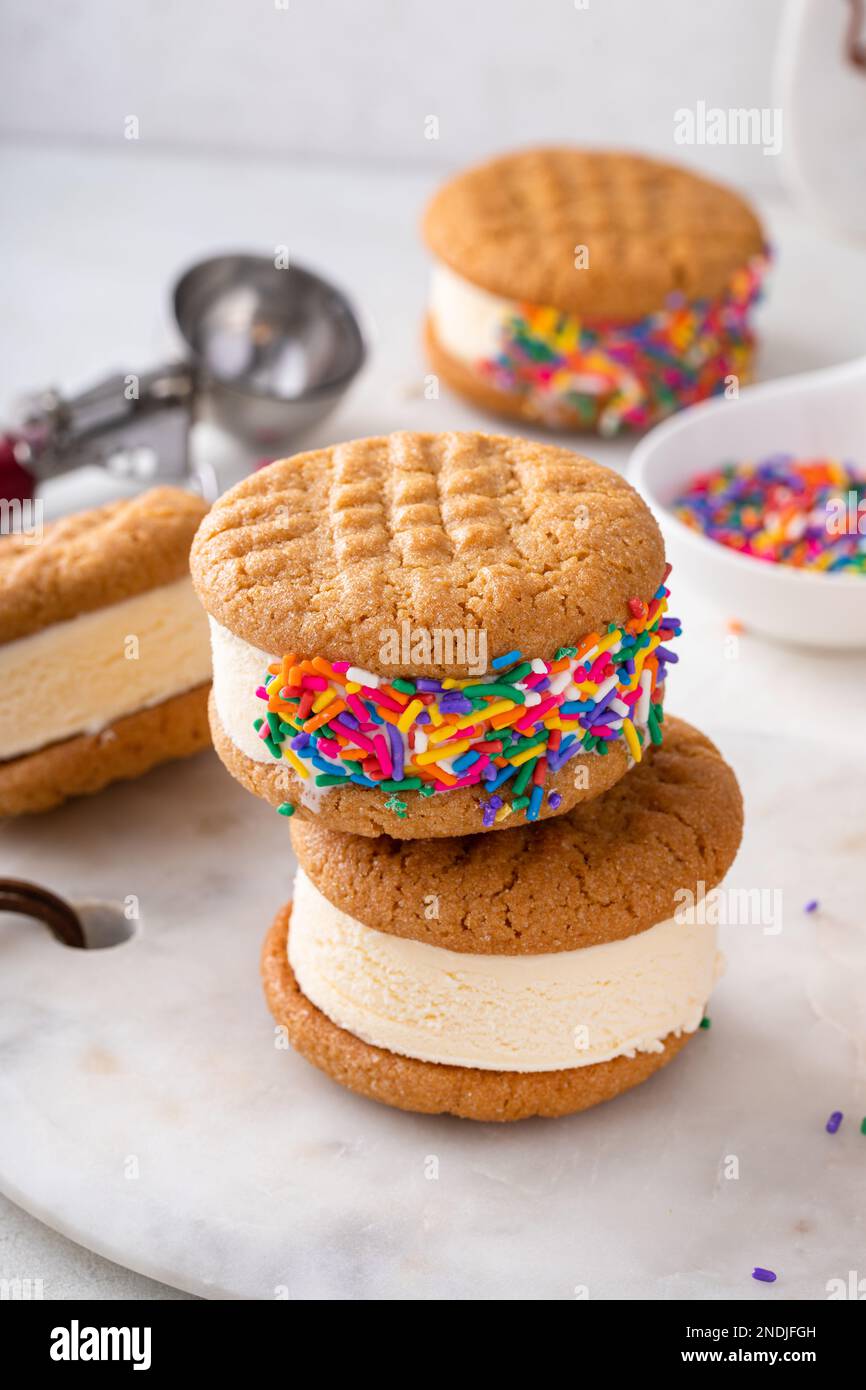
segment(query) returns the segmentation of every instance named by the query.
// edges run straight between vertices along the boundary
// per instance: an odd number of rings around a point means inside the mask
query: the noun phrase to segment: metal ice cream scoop
[[[189,480],[193,475],[188,446],[190,424],[202,419],[215,423],[240,442],[264,455],[288,452],[293,437],[325,416],[337,403],[364,363],[366,347],[358,316],[346,295],[321,277],[296,265],[283,269],[265,257],[239,254],[214,257],[193,266],[180,277],[173,291],[174,315],[187,352],[182,360],[141,373],[117,373],[79,395],[67,397],[48,389],[22,402],[15,427],[0,439],[0,498],[26,500],[40,482],[86,464],[99,464],[121,475],[153,483]]]

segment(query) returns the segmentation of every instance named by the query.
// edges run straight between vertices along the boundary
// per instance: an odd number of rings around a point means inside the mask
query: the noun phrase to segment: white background
[[[300,156],[442,168],[513,145],[560,139],[614,146],[639,142],[648,151],[672,155],[673,111],[703,101],[722,108],[771,107],[773,56],[784,5],[781,0],[589,0],[585,10],[572,0],[144,0],[64,0],[60,5],[4,0],[0,49],[13,56],[0,89],[0,132],[114,145],[123,140],[124,117],[139,117],[142,140],[149,148]],[[777,177],[776,163],[751,146],[720,146],[700,151],[707,172],[765,187]],[[440,140],[425,140],[424,121],[432,113],[440,120]]]

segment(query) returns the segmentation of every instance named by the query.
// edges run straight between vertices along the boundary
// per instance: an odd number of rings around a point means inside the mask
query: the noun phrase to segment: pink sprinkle
[[[338,718],[331,721],[329,725],[330,730],[341,735],[349,745],[356,746],[375,756],[376,752],[373,743],[358,730],[353,730]]]
[[[352,712],[362,725],[367,723],[369,717],[366,709],[356,693],[346,695],[346,700]]]
[[[393,771],[393,767],[389,747],[385,736],[381,734],[377,734],[373,740],[379,764],[385,774],[386,777],[390,778]]]
[[[350,663],[346,661],[331,662],[332,669],[337,673],[344,674],[349,668]]]
[[[365,699],[389,709],[397,713],[402,713],[404,707],[383,691],[369,687],[363,686],[362,692]]]
[[[598,725],[590,727],[590,732],[593,736],[600,737],[607,739],[611,739],[616,736],[615,732],[605,725]]]
[[[269,698],[267,690],[263,686],[259,686],[256,691],[256,696],[260,699],[266,700]]]
[[[317,746],[319,750],[323,752],[329,757],[336,759],[340,757],[341,747],[338,741],[328,738],[324,738],[320,735]]]
[[[302,680],[302,688],[321,691],[328,689],[328,682],[324,677],[320,676],[306,675],[305,673]]]
[[[558,706],[562,700],[562,696],[557,696],[542,701],[537,705],[530,708],[520,719],[516,721],[515,726],[519,731],[530,728],[541,719],[552,709]]]

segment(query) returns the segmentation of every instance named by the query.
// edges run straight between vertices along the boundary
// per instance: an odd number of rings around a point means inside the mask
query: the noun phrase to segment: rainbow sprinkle
[[[253,724],[272,757],[286,762],[303,782],[313,778],[317,788],[355,785],[387,793],[386,808],[402,819],[407,815],[409,792],[427,797],[466,786],[488,793],[481,807],[482,827],[489,828],[517,812],[536,821],[543,806],[548,778],[578,754],[607,755],[612,744],[623,741],[633,761],[640,762],[646,740],[662,742],[663,690],[668,666],[679,660],[666,644],[681,633],[680,621],[666,612],[669,591],[663,582],[649,602],[636,597],[629,601],[630,618],[558,650],[552,660],[526,659],[516,650],[492,661],[490,676],[463,679],[385,678],[342,661],[304,660],[292,652],[270,666],[256,693],[267,709]],[[547,804],[555,811],[563,798],[550,790]]]
[[[730,377],[743,384],[748,378],[754,342],[749,315],[759,298],[770,255],[765,251],[734,274],[725,293],[718,300],[689,302],[679,293],[670,297],[664,310],[633,322],[584,321],[549,307],[526,304],[502,321],[500,353],[477,364],[477,369],[497,390],[529,398],[541,417],[553,422],[577,415],[584,424],[610,436],[623,429],[643,430],[679,409],[724,391]]]
[[[686,492],[673,503],[678,519],[710,539],[760,560],[829,573],[866,574],[866,472],[852,464],[825,459],[801,460],[781,454],[759,463],[732,463],[696,477]]]

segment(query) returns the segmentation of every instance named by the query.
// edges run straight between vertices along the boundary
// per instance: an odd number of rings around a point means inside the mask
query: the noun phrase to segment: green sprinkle
[[[559,660],[566,657],[571,658],[575,657],[577,653],[577,647],[561,647],[556,651],[554,660],[558,661]]]
[[[535,734],[519,739],[514,745],[509,747],[507,756],[512,757],[517,755],[532,748],[540,748],[544,747],[548,739],[546,732],[543,737]]]
[[[378,785],[381,789],[390,792],[394,792],[406,790],[419,790],[424,785],[421,778],[411,777],[395,780],[390,779],[379,782]]]
[[[262,717],[257,717],[253,722],[253,726],[256,732],[260,730],[264,721]]]
[[[399,799],[396,794],[392,794],[385,802],[385,808],[394,812],[400,818],[405,818],[407,813],[407,803]]]
[[[280,736],[280,726],[281,722],[279,716],[269,711],[266,715],[267,722],[270,730],[271,738],[277,743],[281,741]]]
[[[866,1118],[865,1116],[861,1123],[860,1130],[861,1134],[866,1135]]]
[[[527,786],[539,759],[535,758],[528,761],[520,768],[513,784],[513,790],[519,797]]]
[[[281,749],[278,743],[275,743],[273,739],[267,736],[263,741],[264,745],[268,748],[274,758],[279,759],[282,757]]]
[[[711,1021],[710,1017],[706,1016],[702,1018],[699,1027],[704,1030],[709,1030],[711,1026]]]
[[[653,711],[660,726],[664,721],[664,713],[663,704],[660,702],[655,702],[652,706]]]
[[[290,817],[294,814],[295,806],[290,802],[283,802],[277,809],[278,814],[286,817]]]
[[[415,682],[406,680],[402,678],[397,678],[390,682],[393,688],[403,693],[414,695],[416,692]]]
[[[420,788],[419,794],[428,798],[435,794],[435,789],[432,785],[426,784]]]
[[[284,722],[280,722],[280,731],[282,735],[286,737],[291,736],[295,736],[298,732],[297,728]]]
[[[602,756],[607,756],[609,749],[607,740],[599,738],[596,752]]]
[[[332,786],[346,784],[351,781],[351,777],[335,774],[321,774],[316,776],[315,782],[317,786]]]
[[[585,751],[590,752],[594,751],[599,740],[596,736],[586,733],[583,739],[583,747]]]
[[[662,742],[662,732],[655,712],[655,708],[651,706],[648,713],[648,726],[652,743],[659,746]]]
[[[508,699],[520,704],[525,704],[525,694],[509,685],[495,683],[467,687],[473,696],[482,695]]]
[[[530,797],[523,795],[516,798],[512,803],[512,811],[519,811],[530,804]]]

